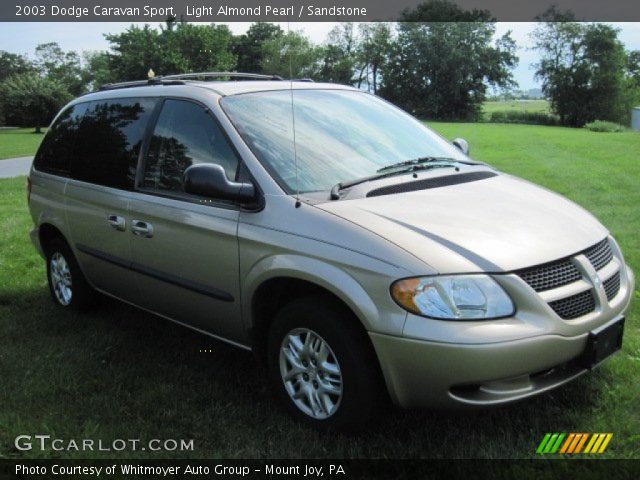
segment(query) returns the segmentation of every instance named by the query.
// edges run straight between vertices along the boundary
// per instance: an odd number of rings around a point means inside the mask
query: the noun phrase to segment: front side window
[[[44,172],[68,176],[69,172],[71,160],[74,153],[78,130],[88,104],[86,103],[79,103],[66,108],[57,118],[45,136],[35,158],[34,163],[36,169]]]
[[[143,187],[163,191],[179,193],[184,192],[183,183],[183,172],[191,165],[203,163],[212,163],[222,165],[228,178],[234,181],[238,167],[238,159],[220,128],[208,112],[200,105],[187,101],[170,99],[165,101],[153,133],[144,169]]]
[[[144,139],[146,129],[157,100],[153,98],[124,98],[107,100],[92,101],[89,106],[79,129],[78,140],[71,168],[71,177],[79,180],[105,186],[129,190],[133,188],[138,158]]]
[[[408,114],[373,96],[363,92],[344,90],[281,90],[228,96],[221,100],[221,105],[245,141],[265,167],[277,178],[290,193],[298,190],[302,192],[327,190],[337,183],[375,174],[377,169],[394,163],[424,157],[444,157],[464,162],[470,160],[457,149]],[[294,106],[297,162],[297,179],[294,158],[292,101]]]

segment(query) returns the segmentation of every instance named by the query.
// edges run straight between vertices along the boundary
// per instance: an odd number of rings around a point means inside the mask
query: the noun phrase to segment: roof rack
[[[186,83],[184,81],[176,80],[166,80],[161,77],[156,77],[146,80],[133,81],[114,83],[103,84],[100,88],[101,91],[106,90],[111,90],[145,86],[156,85],[183,85]]]
[[[126,82],[110,83],[101,86],[99,90],[111,90],[145,86],[156,85],[185,85],[184,80],[193,80],[201,78],[240,78],[262,80],[277,80],[282,82],[283,78],[277,75],[270,75],[249,73],[233,72],[197,72],[193,73],[177,74],[153,77],[147,80],[130,81]]]
[[[276,80],[280,81],[284,79],[277,75],[271,75],[250,73],[234,72],[197,72],[191,73],[169,75],[161,77],[164,80],[186,80],[200,78],[219,78],[223,77],[252,79],[269,80]]]

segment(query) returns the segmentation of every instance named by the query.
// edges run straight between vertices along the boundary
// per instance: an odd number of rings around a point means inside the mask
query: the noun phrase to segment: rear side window
[[[37,170],[50,173],[68,176],[79,127],[88,104],[82,103],[67,107],[57,118],[45,136],[37,153],[34,161],[34,165]]]
[[[187,101],[169,99],[165,101],[153,133],[144,171],[143,187],[163,191],[184,192],[182,178],[185,169],[192,165],[202,163],[212,163],[222,165],[229,179],[235,179],[238,166],[238,159],[219,126],[208,112],[200,105]]]
[[[157,100],[153,98],[142,98],[130,99],[126,98],[91,102],[88,107],[83,121],[79,129],[77,146],[71,166],[71,176],[76,179],[109,187],[124,189],[133,189],[138,158],[144,139],[147,126]]]

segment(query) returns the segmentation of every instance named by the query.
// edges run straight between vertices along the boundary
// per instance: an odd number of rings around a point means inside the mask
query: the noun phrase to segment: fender
[[[46,210],[42,211],[38,218],[38,229],[45,224],[49,224],[59,230],[63,235],[68,244],[70,243],[69,239],[69,235],[66,228],[65,221],[57,215],[50,211]]]
[[[242,291],[242,310],[244,323],[249,329],[252,325],[253,312],[252,307],[252,300],[258,287],[268,280],[275,278],[293,278],[308,281],[326,289],[342,300],[356,315],[367,331],[375,329],[374,325],[380,325],[380,313],[377,307],[363,288],[355,279],[344,271],[320,260],[298,255],[282,254],[263,258],[253,266],[242,281],[244,287]]]
[[[47,210],[43,210],[38,217],[36,225],[38,226],[32,231],[31,237],[34,243],[37,241],[36,247],[42,258],[46,258],[42,247],[40,235],[42,226],[49,225],[60,231],[64,239],[71,248],[74,253],[76,253],[69,238],[69,233],[66,228],[65,221],[51,211]]]

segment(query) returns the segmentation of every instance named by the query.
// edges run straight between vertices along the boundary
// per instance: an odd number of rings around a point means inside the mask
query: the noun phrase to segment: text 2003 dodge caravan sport
[[[95,290],[254,352],[266,363],[274,389],[292,414],[321,427],[354,428],[367,423],[385,397],[402,406],[486,406],[514,401],[554,388],[581,375],[621,347],[625,309],[629,304],[635,280],[615,241],[591,214],[549,191],[468,158],[464,140],[451,145],[410,116],[375,96],[344,86],[267,79],[207,81],[186,75],[114,85],[72,101],[55,119],[36,156],[29,180],[34,242],[46,259],[49,284],[54,301],[65,309],[87,307]]]

